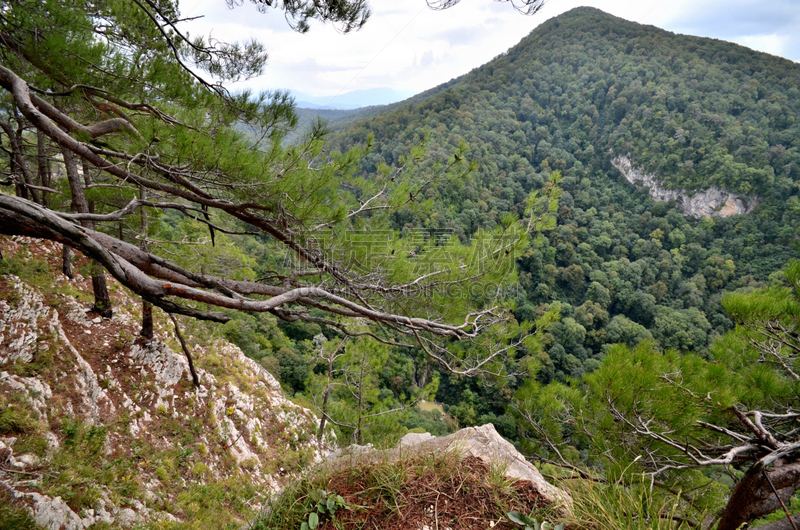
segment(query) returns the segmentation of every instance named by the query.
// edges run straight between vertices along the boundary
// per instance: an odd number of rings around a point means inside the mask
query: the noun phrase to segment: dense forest
[[[495,228],[508,213],[521,215],[529,192],[543,188],[554,173],[562,175],[557,227],[532,240],[517,263],[519,286],[510,292],[518,322],[533,322],[557,310],[559,317],[541,337],[536,378],[542,383],[576,381],[599,368],[614,343],[633,347],[646,338],[657,351],[693,352],[709,360],[711,342],[735,327],[721,301],[726,292],[761,288],[782,280],[782,267],[797,254],[797,231],[800,226],[800,124],[795,122],[800,114],[800,65],[722,41],[679,35],[622,20],[592,8],[578,8],[547,22],[502,56],[462,77],[403,102],[389,106],[317,114],[335,129],[328,143],[333,151],[371,143],[360,165],[364,176],[375,174],[381,165],[402,166],[409,151],[422,143],[431,155],[428,165],[467,144],[464,157],[477,162],[477,169],[463,179],[452,180],[424,191],[432,206],[422,214],[401,208],[392,213],[391,228],[400,232],[418,230],[447,234],[466,243],[481,228]],[[510,377],[490,382],[452,376],[416,352],[390,348],[373,380],[375,410],[390,410],[436,379],[435,400],[447,406],[449,426],[430,420],[437,414],[405,410],[407,420],[389,420],[396,428],[422,426],[432,432],[492,421],[505,436],[517,437],[517,424],[507,406],[523,378]],[[310,340],[320,333],[333,337],[324,327],[273,323],[265,332],[252,316],[239,316],[229,325],[231,339],[257,357],[265,356],[293,392],[306,393],[312,368],[305,362],[315,351]],[[749,195],[761,201],[754,214],[694,219],[684,215],[679,203],[650,201],[646,192],[628,183],[610,163],[616,155],[627,155],[645,170],[657,174],[664,187],[692,193],[712,186]],[[274,347],[259,347],[281,330]],[[314,110],[302,114],[305,123],[313,122]],[[375,442],[387,434],[378,426]]]
[[[562,177],[557,226],[532,240],[517,263],[519,286],[508,292],[518,322],[551,322],[534,349],[519,348],[518,357],[533,353],[537,382],[579,385],[583,377],[598,370],[617,344],[659,352],[673,350],[712,361],[717,342],[736,325],[722,302],[726,293],[757,289],[784,283],[782,267],[797,254],[798,184],[800,180],[799,65],[721,41],[684,36],[628,22],[590,8],[579,8],[543,24],[516,47],[473,72],[404,102],[381,108],[321,113],[335,130],[328,142],[332,151],[371,144],[360,165],[363,176],[375,174],[382,165],[403,165],[410,150],[423,144],[432,157],[421,165],[443,159],[466,142],[464,157],[478,162],[469,176],[425,190],[432,207],[421,214],[401,207],[391,216],[391,227],[402,234],[419,231],[449,235],[465,243],[481,228],[496,228],[509,213],[521,215],[529,192],[542,189],[555,172]],[[331,409],[348,425],[339,435],[352,436],[357,418],[366,417],[355,439],[388,444],[408,428],[442,434],[461,426],[492,422],[505,437],[523,442],[518,397],[530,395],[523,375],[478,379],[453,376],[417,350],[379,347],[375,343],[352,348],[355,353],[370,349],[370,371],[362,382],[369,394],[355,420],[352,396],[348,390],[333,394]],[[322,375],[327,373],[314,337],[336,338],[325,326],[289,323],[241,314],[225,326],[229,337],[279,376],[289,392],[311,405],[322,395]],[[687,218],[678,203],[650,201],[646,193],[627,182],[609,161],[624,154],[645,170],[657,174],[665,188],[685,190],[688,195],[712,186],[747,194],[762,201],[751,215]],[[343,379],[367,358],[350,353],[336,362]],[[406,406],[423,395],[445,406],[421,409]],[[302,113],[304,123],[313,122],[314,110]]]
[[[392,218],[393,229],[448,232],[466,243],[479,228],[494,227],[509,213],[520,214],[527,194],[542,187],[555,172],[562,176],[557,226],[532,242],[518,262],[519,289],[512,293],[518,321],[534,321],[556,308],[559,316],[541,337],[535,385],[523,377],[483,380],[460,378],[433,367],[439,383],[435,396],[449,414],[434,423],[435,413],[406,411],[402,424],[436,433],[459,426],[493,422],[501,433],[539,455],[586,465],[609,466],[609,461],[592,457],[603,451],[628,451],[626,463],[649,451],[641,446],[627,447],[625,437],[645,430],[624,431],[599,445],[592,438],[600,428],[613,433],[622,416],[603,426],[603,393],[630,395],[615,385],[634,380],[644,394],[656,388],[681,405],[668,412],[686,421],[679,407],[694,407],[647,377],[659,372],[694,373],[700,382],[709,368],[721,360],[732,372],[706,389],[728,388],[749,406],[757,409],[775,388],[743,367],[759,358],[742,352],[740,342],[754,338],[734,325],[757,321],[760,306],[784,307],[773,297],[750,303],[744,313],[727,293],[785,286],[783,267],[797,255],[800,166],[800,65],[722,41],[678,35],[618,19],[591,8],[579,8],[547,22],[504,55],[468,74],[400,104],[361,112],[370,118],[353,125],[344,114],[334,117],[333,150],[369,143],[374,146],[361,163],[365,176],[382,164],[400,164],[408,150],[421,143],[440,158],[467,142],[466,157],[478,162],[477,170],[464,179],[428,191],[434,207],[424,217],[400,210]],[[712,187],[743,194],[761,202],[752,214],[695,218],[684,215],[680,203],[651,201],[646,192],[628,183],[610,161],[622,154],[643,170],[656,175],[664,188],[682,190],[687,196]],[[419,357],[390,351],[375,385],[392,404],[419,385]],[[722,494],[701,477],[685,473],[676,483],[686,488],[706,486],[693,498],[705,507],[714,506]],[[575,408],[584,399],[579,387],[600,400],[579,415]],[[658,362],[662,351],[687,355]]]
[[[580,376],[597,368],[610,343],[636,344],[643,337],[652,338],[662,348],[705,353],[713,337],[733,328],[719,302],[723,292],[764,285],[796,252],[800,166],[800,97],[800,65],[725,42],[679,35],[619,19],[590,8],[579,8],[547,22],[504,55],[435,91],[423,101],[395,105],[392,111],[338,132],[333,144],[342,148],[374,135],[375,146],[362,167],[368,174],[380,163],[394,164],[409,147],[427,138],[429,150],[447,152],[465,140],[470,147],[466,154],[480,165],[471,178],[438,190],[435,212],[423,219],[397,212],[394,228],[419,227],[450,230],[466,241],[479,227],[495,225],[506,212],[519,213],[527,193],[542,186],[553,170],[563,175],[558,227],[532,246],[518,263],[520,284],[516,313],[518,320],[532,320],[553,304],[560,304],[561,320],[550,328],[539,378],[544,382]],[[764,199],[753,215],[688,219],[674,203],[654,203],[628,183],[609,162],[616,155],[628,155],[640,166],[661,178],[664,187],[692,192],[714,186]]]
[[[299,118],[285,94],[231,94],[186,68],[181,58],[193,57],[209,74],[235,81],[261,69],[267,56],[259,43],[225,49],[163,30],[179,17],[176,4],[147,1],[143,4],[77,2],[75,6],[29,2],[4,14],[0,66],[3,192],[0,196],[0,232],[55,240],[63,245],[63,274],[72,276],[70,246],[94,261],[83,272],[92,277],[98,315],[113,314],[104,281],[106,272],[141,298],[142,342],[153,339],[153,308],[202,320],[279,379],[286,396],[318,413],[317,440],[333,429],[339,442],[390,446],[409,431],[443,434],[464,426],[488,423],[556,475],[568,472],[645,495],[671,495],[682,502],[676,521],[697,526],[712,511],[724,530],[776,511],[735,500],[769,489],[760,475],[745,471],[768,467],[788,503],[798,488],[797,435],[800,269],[795,261],[800,213],[800,65],[725,42],[677,35],[581,7],[546,22],[511,50],[476,70],[399,104],[344,114],[332,113],[329,127],[300,112],[309,129],[291,133]],[[656,202],[622,176],[611,160],[624,156],[667,188],[688,195],[714,187],[745,196],[758,207],[748,215],[692,217],[676,202]],[[313,17],[356,30],[364,21],[364,2],[342,2],[353,10],[301,9],[303,2],[280,4],[299,28]],[[55,16],[82,47],[65,54],[65,35],[41,33]],[[106,20],[119,29],[98,42],[91,37]]]

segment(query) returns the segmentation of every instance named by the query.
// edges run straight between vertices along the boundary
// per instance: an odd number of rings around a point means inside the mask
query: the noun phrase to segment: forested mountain
[[[793,255],[798,221],[798,181],[800,177],[800,65],[722,41],[680,35],[616,18],[593,8],[579,8],[546,22],[504,55],[462,77],[390,108],[383,114],[336,133],[333,144],[340,148],[364,142],[369,133],[375,136],[373,149],[361,167],[368,175],[382,162],[391,165],[427,136],[429,151],[443,156],[464,141],[470,146],[465,155],[480,165],[470,178],[427,191],[437,199],[434,213],[424,218],[397,213],[394,228],[421,227],[451,230],[465,241],[481,226],[494,226],[506,212],[520,213],[525,197],[557,169],[564,178],[558,227],[519,261],[520,283],[516,314],[519,320],[530,320],[558,301],[563,319],[552,327],[540,377],[543,381],[586,373],[596,368],[608,343],[624,342],[633,345],[642,337],[653,337],[662,348],[704,352],[713,336],[733,326],[718,302],[725,291],[762,285]],[[663,187],[691,192],[714,187],[764,200],[752,215],[688,219],[674,203],[654,203],[624,179],[609,161],[619,155],[630,157],[635,165],[656,175]]]
[[[578,8],[543,24],[506,54],[460,78],[408,100],[412,105],[368,124],[378,135],[395,133],[394,144],[425,127],[441,133],[444,127],[450,129],[449,139],[462,137],[471,141],[477,156],[486,143],[505,155],[520,154],[537,169],[545,159],[554,170],[573,166],[576,160],[586,164],[607,161],[606,149],[618,154],[632,154],[640,164],[662,176],[666,187],[694,190],[714,185],[744,193],[763,193],[777,186],[783,190],[800,176],[800,154],[795,143],[800,135],[796,117],[800,109],[800,64],[721,41],[681,35],[619,19],[592,8]],[[391,162],[397,145],[381,145],[379,155]],[[484,138],[470,138],[469,130],[487,130]],[[489,133],[511,136],[503,143]]]
[[[380,394],[394,401],[427,380],[439,380],[435,396],[448,414],[440,426],[421,413],[400,419],[404,427],[430,430],[491,423],[533,458],[625,487],[651,515],[629,516],[641,508],[621,508],[620,518],[599,528],[657,528],[664,511],[657,502],[686,502],[676,524],[729,530],[780,509],[776,496],[797,513],[797,459],[776,457],[796,441],[798,376],[798,280],[797,249],[800,167],[800,65],[722,41],[678,35],[618,19],[591,8],[578,8],[545,23],[507,53],[468,74],[401,103],[373,110],[361,123],[334,122],[333,150],[369,144],[361,169],[367,177],[384,165],[403,167],[412,149],[425,144],[432,165],[468,145],[462,156],[478,164],[466,179],[442,181],[421,194],[433,202],[433,209],[421,215],[401,208],[392,215],[392,227],[403,234],[412,229],[452,233],[465,243],[482,228],[501,226],[522,214],[526,199],[557,173],[562,177],[557,226],[531,243],[517,263],[520,289],[513,293],[516,319],[523,324],[560,311],[538,343],[515,348],[519,360],[532,353],[534,378],[521,375],[479,380],[454,376],[430,364],[415,352],[391,351],[378,379]],[[738,194],[753,212],[734,216],[727,204],[706,205],[704,217],[676,202],[655,202],[615,167],[629,165],[685,204],[702,196]],[[759,522],[771,530],[790,524],[776,513]],[[620,502],[617,489],[609,487],[615,500],[598,501],[598,513]],[[748,443],[775,431],[774,443]],[[764,410],[769,426],[752,427]],[[768,508],[754,501],[771,497]]]
[[[46,2],[27,0],[10,3],[0,20],[0,205],[0,266],[0,309],[23,327],[0,341],[28,352],[2,361],[3,372],[30,379],[29,389],[0,402],[0,434],[18,449],[51,459],[83,446],[100,456],[105,432],[135,436],[128,422],[152,419],[171,432],[175,452],[136,454],[136,466],[168,486],[212,476],[190,458],[193,450],[254,474],[258,462],[234,458],[243,443],[260,450],[242,409],[261,390],[240,366],[262,369],[223,348],[190,360],[198,338],[228,338],[276,378],[287,396],[320,419],[293,433],[278,419],[265,429],[300,453],[289,462],[272,458],[275,474],[306,463],[304,444],[322,447],[333,430],[339,443],[391,445],[409,431],[443,434],[460,426],[493,423],[498,432],[592,500],[575,526],[590,528],[710,528],[734,530],[767,514],[767,529],[787,528],[772,511],[796,509],[800,487],[800,264],[796,244],[800,215],[800,130],[797,124],[800,65],[719,41],[678,36],[581,7],[544,24],[509,52],[473,72],[393,106],[363,110],[360,123],[341,121],[331,136],[315,125],[300,143],[283,143],[298,117],[286,94],[229,94],[222,84],[260,73],[267,57],[260,42],[229,46],[179,33],[177,2]],[[49,426],[66,452],[54,452],[31,408],[43,394],[39,378],[68,371],[53,337],[64,335],[87,347],[99,373],[95,388],[126,390],[119,417],[95,415],[92,430],[81,431],[59,398]],[[171,422],[162,394],[117,368],[126,348],[151,345],[173,327],[192,378],[180,390],[219,430]],[[728,205],[699,218],[686,215],[681,202],[654,202],[616,169],[622,159],[681,200],[698,191],[741,194],[753,213],[731,216]],[[362,0],[272,2],[298,30],[312,19],[331,22],[345,33],[364,24],[369,6]],[[41,319],[24,308],[43,304],[17,294],[19,277],[43,290],[56,313],[80,298],[78,327],[46,331],[39,346],[26,326]],[[191,497],[173,496],[186,510],[235,508],[254,495],[219,483],[237,499],[200,488]],[[310,528],[314,510],[331,509],[335,483],[300,500]],[[186,342],[175,314],[220,324],[192,325]],[[78,512],[101,494],[64,496]],[[205,400],[211,383],[226,390],[210,409]],[[66,464],[57,476],[35,470],[40,479],[73,480]],[[229,508],[194,500],[210,492]],[[111,464],[137,490],[136,474]],[[103,482],[112,489],[119,480],[103,466]],[[540,0],[520,0],[514,6],[536,10]],[[94,303],[71,282],[93,287]],[[70,388],[54,380],[53,394],[71,394]],[[69,281],[51,282],[58,264]]]

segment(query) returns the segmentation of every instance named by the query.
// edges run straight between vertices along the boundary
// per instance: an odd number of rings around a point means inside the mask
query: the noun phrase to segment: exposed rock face
[[[400,457],[410,452],[427,453],[456,452],[461,459],[470,456],[479,458],[492,468],[505,469],[505,476],[511,479],[529,481],[534,488],[548,503],[553,504],[566,516],[571,513],[572,499],[569,493],[547,482],[535,466],[530,463],[516,450],[512,444],[500,436],[492,424],[487,424],[482,426],[465,428],[447,436],[436,437],[428,433],[409,433],[400,440],[397,448],[385,451],[378,451],[362,446],[351,446],[338,453],[331,455],[331,466],[346,465],[354,461]]]
[[[220,482],[238,476],[253,486],[263,500],[305,466],[322,460],[321,452],[312,436],[317,420],[311,412],[285,399],[275,378],[235,346],[207,332],[202,340],[185,331],[194,342],[192,348],[201,388],[192,386],[187,359],[169,346],[173,331],[164,318],[156,321],[156,339],[145,344],[137,340],[140,302],[112,281],[110,285],[114,306],[114,317],[108,320],[87,312],[90,305],[77,300],[73,293],[90,289],[88,278],[73,281],[54,274],[47,285],[32,285],[13,275],[0,275],[0,395],[38,423],[32,434],[40,438],[41,453],[34,455],[15,449],[24,446],[26,433],[10,436],[0,431],[0,486],[29,509],[38,523],[46,528],[80,530],[102,522],[120,528],[162,520],[179,521],[187,517],[174,501],[185,488]],[[67,449],[62,423],[65,418],[88,427],[96,426],[105,432],[104,463],[127,460],[138,485],[133,496],[116,494],[112,483],[95,485],[99,498],[90,505],[70,506],[71,500],[49,491],[44,483],[29,478],[51,473],[48,468],[54,452]],[[16,238],[1,240],[4,255],[52,259],[52,270],[58,270],[59,248],[52,243]],[[169,468],[179,450],[185,459],[180,466]],[[165,466],[151,463],[163,455]],[[260,498],[249,501],[256,507]],[[135,451],[148,455],[142,459]]]
[[[81,530],[85,528],[83,522],[79,516],[59,497],[52,498],[34,492],[23,495],[33,500],[33,506],[32,510],[37,524],[49,530]]]
[[[685,190],[667,190],[660,186],[658,177],[654,174],[644,172],[642,168],[636,167],[628,156],[617,156],[611,160],[612,165],[620,171],[627,181],[639,187],[647,188],[652,199],[658,201],[668,201],[673,200],[682,207],[685,215],[697,218],[704,217],[725,217],[750,213],[761,203],[761,198],[734,194],[718,188],[712,187],[704,191],[697,192],[690,196]]]
[[[17,277],[8,277],[14,288],[19,294],[18,299],[13,306],[5,300],[0,300],[0,344],[6,343],[8,348],[0,350],[0,363],[7,363],[19,360],[30,362],[36,349],[40,347],[46,347],[46,343],[42,344],[40,340],[41,329],[36,320],[41,318],[45,320],[44,330],[51,331],[54,327],[57,314],[45,307],[43,299],[26,286]]]
[[[419,451],[433,452],[438,451],[455,451],[463,458],[469,456],[477,457],[490,466],[504,467],[506,478],[529,481],[547,501],[559,505],[569,512],[572,501],[569,493],[547,482],[535,466],[529,462],[516,450],[512,444],[500,436],[492,423],[481,426],[464,428],[448,436],[436,437],[428,433],[420,434],[409,433],[400,440],[399,446]]]

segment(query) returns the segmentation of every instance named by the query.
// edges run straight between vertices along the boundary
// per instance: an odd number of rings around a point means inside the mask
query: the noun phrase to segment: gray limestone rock
[[[424,433],[409,433],[402,437],[398,444],[399,447],[407,447],[416,445],[436,437],[431,434],[426,432]]]
[[[331,464],[335,466],[356,460],[368,459],[373,455],[377,458],[397,458],[410,452],[417,453],[455,452],[462,458],[469,456],[477,457],[491,467],[505,469],[505,476],[511,479],[527,481],[550,503],[555,505],[565,516],[572,512],[572,499],[569,493],[547,482],[538,470],[519,453],[512,444],[499,435],[491,423],[481,426],[462,429],[451,435],[438,437],[425,433],[410,433],[403,437],[396,448],[386,451],[364,451],[360,446],[356,452],[347,447],[338,455],[334,455]]]
[[[36,467],[40,464],[40,459],[34,455],[28,454],[24,454],[16,457],[16,462],[14,466],[22,469],[27,469]]]
[[[492,424],[487,424],[479,427],[470,427],[462,429],[448,436],[424,438],[420,435],[415,438],[408,439],[409,434],[401,440],[401,447],[405,439],[408,446],[414,447],[418,450],[431,451],[453,451],[458,453],[461,457],[472,456],[480,459],[490,466],[498,466],[505,467],[505,475],[513,479],[529,481],[534,487],[548,502],[557,504],[569,511],[572,501],[569,493],[547,482],[535,466],[526,460],[524,456],[518,452],[512,444],[499,435]],[[408,443],[412,440],[416,441],[415,445]]]
[[[132,508],[125,508],[120,510],[117,514],[116,521],[118,525],[126,527],[132,526],[134,524],[140,519],[137,514]]]
[[[33,513],[36,523],[48,530],[83,530],[84,526],[83,522],[79,516],[73,512],[65,502],[59,497],[51,498],[47,496],[36,493],[30,493],[25,495],[33,500]]]
[[[611,160],[612,165],[618,169],[628,182],[642,188],[647,188],[651,198],[656,201],[668,201],[673,200],[683,208],[684,214],[695,218],[706,217],[726,217],[751,213],[760,202],[762,198],[734,194],[713,186],[706,190],[690,194],[684,190],[673,190],[662,188],[658,177],[654,174],[645,172],[643,168],[637,167],[629,156],[617,156]]]

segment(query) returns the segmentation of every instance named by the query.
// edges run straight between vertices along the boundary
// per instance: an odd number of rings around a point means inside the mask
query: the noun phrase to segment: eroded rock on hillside
[[[340,505],[359,508],[338,510],[320,520],[320,528],[379,528],[386,530],[460,529],[465,530],[511,530],[520,527],[508,518],[509,511],[546,514],[550,522],[559,521],[569,525],[574,519],[572,498],[569,493],[548,483],[534,466],[528,462],[510,443],[502,438],[490,423],[480,427],[465,428],[451,435],[435,437],[427,433],[406,435],[394,449],[377,450],[369,446],[350,446],[330,456],[329,460],[291,485],[269,505],[267,510],[245,527],[256,530],[275,528],[297,528],[303,523],[307,514],[300,506],[319,495],[326,496]]]
[[[91,296],[90,280],[77,276],[74,282],[52,272],[59,270],[60,246],[23,238],[1,239],[6,274],[0,275],[0,487],[32,512],[37,522],[45,528],[82,529],[101,522],[120,528],[155,521],[195,520],[211,501],[230,522],[247,518],[260,503],[302,468],[322,458],[311,435],[316,420],[312,413],[283,398],[279,383],[264,369],[207,328],[185,321],[201,386],[193,387],[186,359],[175,342],[165,314],[157,318],[157,338],[148,343],[138,340],[139,300],[111,282],[114,316],[108,320],[89,312]],[[18,275],[7,273],[16,266]]]
[[[331,467],[348,466],[361,462],[392,460],[396,458],[407,458],[409,454],[455,453],[460,460],[468,458],[477,458],[492,469],[501,469],[509,480],[529,482],[533,490],[544,499],[545,503],[555,505],[565,516],[571,512],[572,498],[568,492],[547,482],[535,466],[526,460],[524,456],[509,442],[500,435],[491,423],[477,427],[467,427],[450,435],[437,437],[427,433],[409,433],[402,438],[395,449],[380,451],[361,446],[346,448],[332,455]]]
[[[486,424],[482,426],[464,428],[450,435],[438,437],[426,433],[422,434],[409,433],[400,440],[398,447],[427,452],[456,452],[461,458],[476,457],[491,467],[503,469],[506,477],[510,479],[526,481],[530,482],[536,491],[542,495],[548,503],[554,503],[568,511],[571,504],[571,497],[569,493],[547,482],[535,466],[526,460],[523,455],[497,432],[493,424]]]
[[[700,191],[690,194],[683,190],[671,190],[662,188],[658,177],[652,173],[648,173],[642,168],[636,166],[629,156],[616,156],[611,161],[612,165],[619,170],[628,182],[639,187],[647,188],[651,198],[656,201],[669,201],[673,200],[682,207],[685,215],[696,218],[705,217],[726,217],[751,213],[761,202],[761,198],[731,193],[713,186],[704,191]]]

